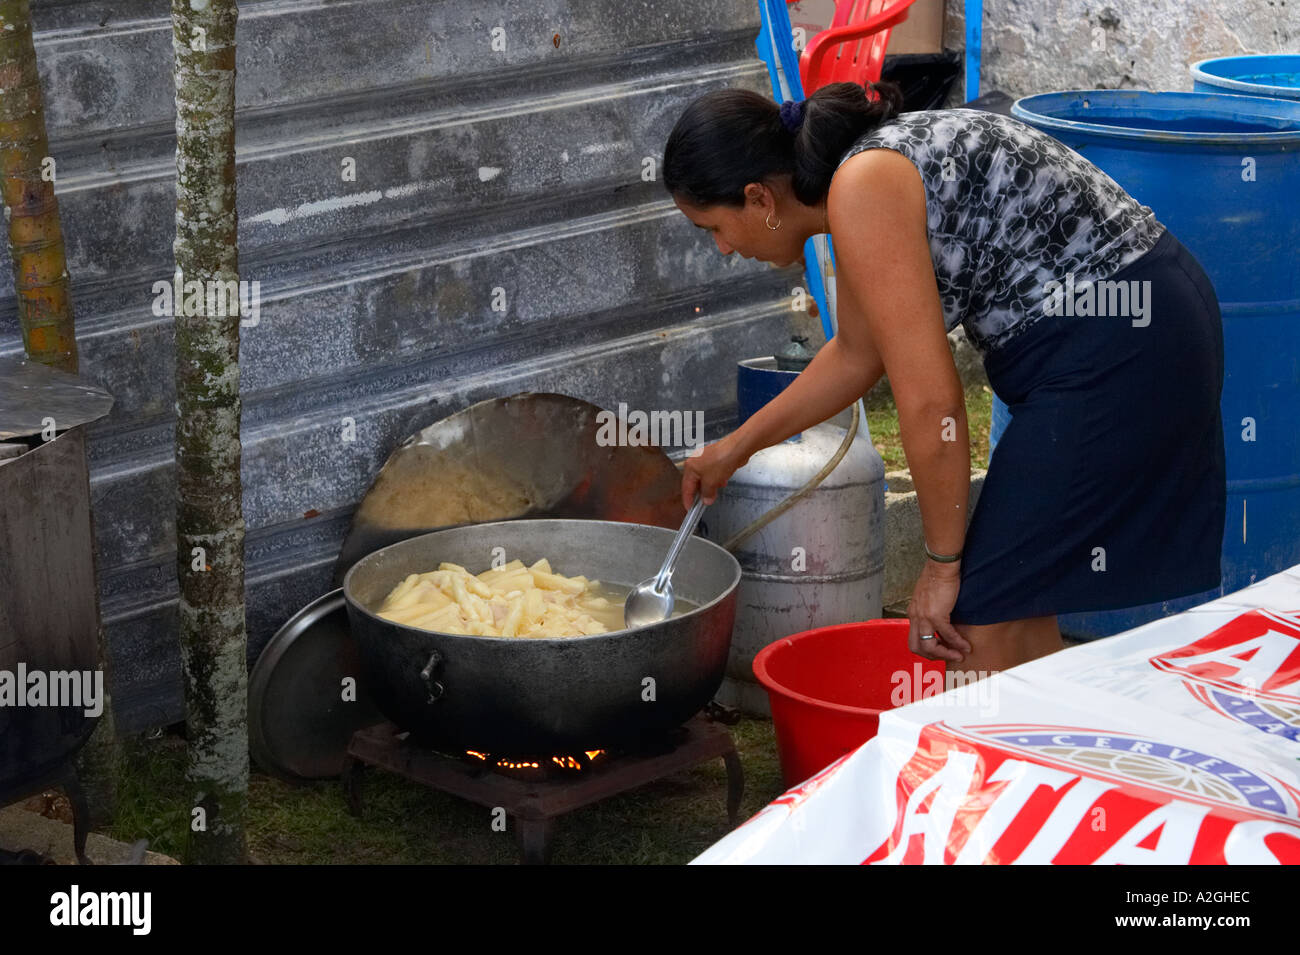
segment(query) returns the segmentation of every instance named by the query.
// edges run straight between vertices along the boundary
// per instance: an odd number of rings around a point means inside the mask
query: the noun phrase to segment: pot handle
[[[442,655],[435,649],[431,654],[426,664],[419,674],[421,679],[425,684],[428,694],[427,703],[431,704],[437,702],[445,694],[445,686],[433,677],[443,660]]]

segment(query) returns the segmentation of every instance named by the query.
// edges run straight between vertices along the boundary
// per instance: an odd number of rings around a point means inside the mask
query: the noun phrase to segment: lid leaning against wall
[[[84,378],[32,361],[0,358],[0,441],[31,436],[42,432],[51,425],[58,432],[94,421],[108,413],[114,401],[106,390],[91,384]]]

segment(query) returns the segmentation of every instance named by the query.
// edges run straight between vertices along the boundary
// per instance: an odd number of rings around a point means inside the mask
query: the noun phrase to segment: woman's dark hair
[[[745,185],[789,174],[796,199],[807,205],[816,205],[826,194],[837,165],[853,142],[899,113],[904,102],[900,86],[890,82],[869,84],[870,91],[857,83],[839,82],[818,89],[805,101],[802,123],[794,134],[786,130],[779,104],[756,92],[736,88],[714,91],[692,100],[675,125],[664,148],[663,181],[668,192],[702,208],[716,204],[743,207]]]

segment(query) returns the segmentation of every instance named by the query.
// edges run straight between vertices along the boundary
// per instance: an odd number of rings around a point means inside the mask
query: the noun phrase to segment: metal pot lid
[[[681,473],[662,448],[651,445],[608,444],[598,440],[607,410],[564,394],[527,392],[480,402],[424,428],[393,451],[359,505],[335,568],[334,583],[337,587],[353,564],[380,548],[417,535],[449,527],[523,518],[559,517],[610,520],[677,528],[685,515],[680,499]]]
[[[351,633],[342,589],[332,591],[311,602],[282,626],[262,650],[249,681],[249,740],[251,753],[260,768],[291,783],[340,776],[349,739],[355,731],[382,721],[383,717],[367,695],[361,681],[357,647]],[[345,700],[345,680],[351,678],[355,699]]]
[[[61,432],[76,426],[92,422],[108,414],[114,400],[106,390],[81,377],[29,360],[0,358],[0,441],[37,434],[46,428],[47,419],[53,421],[55,430]]]

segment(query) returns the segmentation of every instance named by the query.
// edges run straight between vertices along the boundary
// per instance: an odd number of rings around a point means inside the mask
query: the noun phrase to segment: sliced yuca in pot
[[[518,559],[475,576],[461,565],[443,561],[435,571],[409,575],[390,592],[377,611],[379,616],[400,624],[448,633],[512,637],[568,637],[610,632],[610,628],[592,615],[592,611],[610,608],[610,600],[595,593],[600,583],[583,575],[569,577],[556,573],[547,559],[541,559],[528,566]]]

